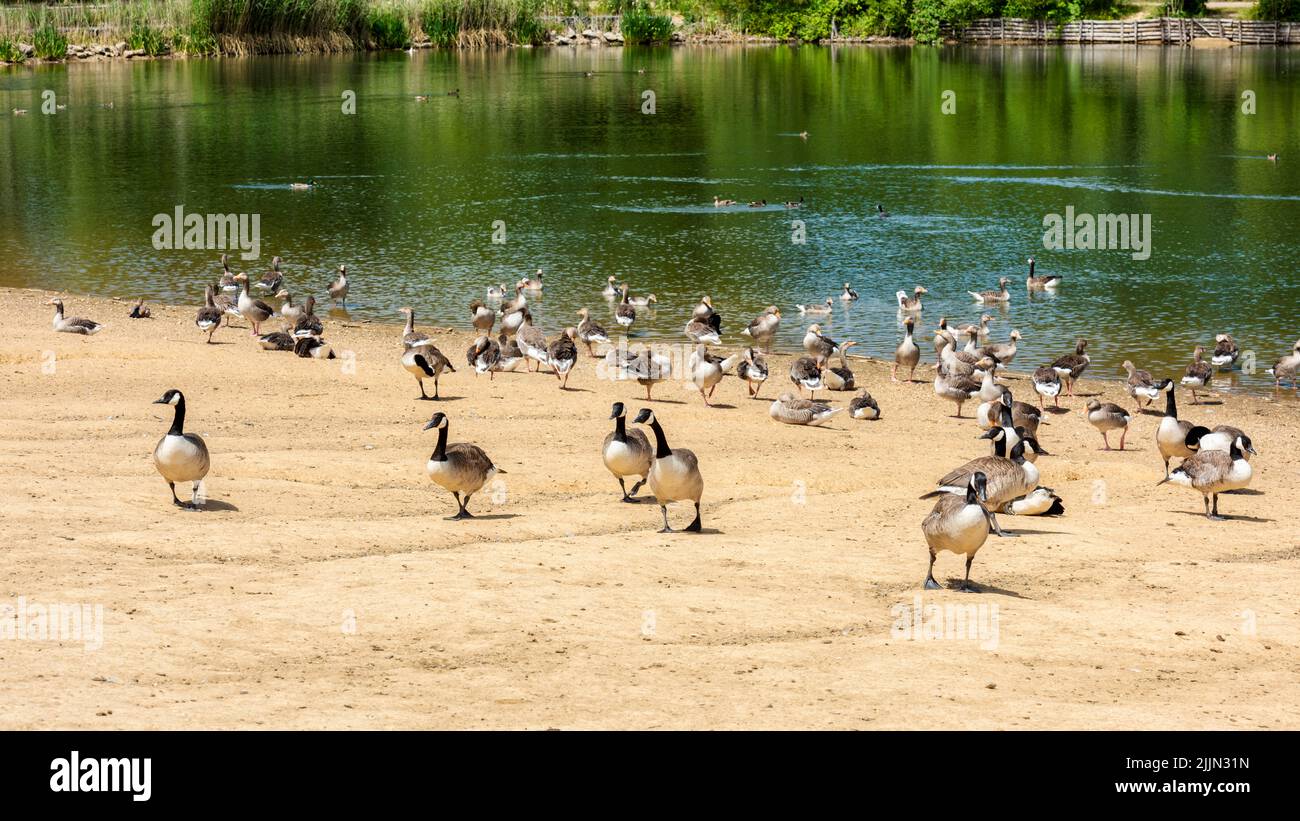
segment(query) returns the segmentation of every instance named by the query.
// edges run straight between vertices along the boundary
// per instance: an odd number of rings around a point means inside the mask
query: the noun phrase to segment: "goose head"
[[[981,471],[975,471],[970,478],[968,484],[969,490],[973,492],[978,500],[982,502],[986,502],[988,498],[987,489],[987,479],[986,474]]]
[[[589,309],[585,307],[578,309],[576,314],[584,319],[584,320],[589,318]]]
[[[1009,279],[1006,277],[1001,277],[999,280],[999,287],[1004,288],[1009,283]]]
[[[643,407],[633,421],[638,424],[653,424],[657,421],[655,415],[651,409]]]
[[[423,426],[423,430],[429,430],[435,428],[439,428],[439,429],[447,427],[448,420],[444,412],[435,412],[429,422]]]
[[[287,290],[282,288],[275,294],[275,298],[280,299],[287,300],[290,298],[290,294]]]
[[[1022,337],[1021,333],[1017,330],[1013,329],[1011,333],[1009,338],[1013,341],[1019,341]]]
[[[1256,450],[1254,449],[1250,438],[1244,434],[1243,434],[1235,438],[1234,443],[1238,450],[1251,453],[1252,454],[1257,454]]]
[[[183,398],[182,392],[176,389],[169,389],[164,393],[162,397],[152,402],[154,404],[177,405]]]
[[[610,420],[621,418],[626,416],[625,404],[621,402],[614,402],[611,409],[611,413],[609,418]]]
[[[914,289],[914,295],[918,297],[923,294],[928,294],[928,289],[922,286],[916,286]]]

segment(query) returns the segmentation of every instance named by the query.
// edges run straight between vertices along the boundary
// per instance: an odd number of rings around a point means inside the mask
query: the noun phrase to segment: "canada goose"
[[[792,425],[819,426],[830,420],[835,414],[847,410],[846,407],[834,408],[827,404],[798,398],[788,392],[780,395],[769,407],[769,416],[776,421]]]
[[[987,540],[991,517],[984,504],[988,499],[987,478],[983,472],[975,470],[967,477],[964,495],[942,494],[921,524],[929,552],[929,567],[923,589],[932,590],[942,589],[933,576],[933,568],[938,552],[947,551],[966,556],[966,575],[960,590],[967,592],[978,592],[970,584],[970,571],[975,555]]]
[[[616,297],[619,293],[619,289],[615,285],[616,277],[612,275],[607,277],[607,284],[601,293],[608,298]]]
[[[769,375],[769,370],[764,356],[753,348],[747,348],[741,355],[741,359],[737,366],[737,376],[746,382],[748,394],[752,398],[757,399],[759,391]]]
[[[514,338],[520,349],[527,358],[536,361],[539,373],[541,365],[549,364],[547,352],[547,341],[543,332],[531,323],[531,315],[525,310],[524,320],[515,333]],[[526,362],[526,368],[531,371],[532,367]]]
[[[415,330],[415,320],[413,308],[407,306],[399,308],[398,312],[406,316],[402,339],[403,347],[408,348],[429,343],[429,337],[425,334]]]
[[[610,342],[605,329],[591,319],[589,310],[585,307],[578,310],[577,313],[581,318],[576,330],[578,337],[586,346],[590,356],[596,356],[592,347],[593,343],[602,344]]]
[[[1017,343],[1022,337],[1021,333],[1014,328],[1010,334],[1008,342],[987,345],[979,349],[980,353],[994,358],[1004,367],[1012,363],[1017,353],[1018,349]]]
[[[174,417],[168,433],[157,443],[153,452],[153,459],[156,468],[171,489],[174,505],[186,510],[200,510],[200,486],[210,467],[209,451],[203,439],[196,434],[183,432],[187,406],[182,392],[176,389],[169,389],[154,403],[174,406]],[[183,503],[176,495],[175,483],[192,481],[192,501]]]
[[[258,337],[260,346],[265,350],[274,351],[293,351],[297,340],[287,333],[281,332],[274,332]]]
[[[974,472],[982,472],[986,475],[988,508],[996,509],[1006,502],[1023,496],[1037,487],[1039,475],[1037,468],[1025,459],[1024,452],[1027,442],[1023,440],[1016,444],[1009,456],[1005,455],[1005,431],[1001,428],[995,428],[980,437],[994,440],[997,451],[995,455],[979,457],[952,471],[939,480],[937,489],[920,497],[927,498],[943,493],[959,494],[963,492]],[[995,515],[990,513],[989,526],[999,537],[1012,535],[1003,531],[997,523]]]
[[[302,307],[302,312],[294,324],[292,334],[295,338],[318,337],[323,333],[323,325],[318,317],[313,313],[316,301],[314,296],[309,296]]]
[[[504,333],[500,333],[497,340],[500,351],[500,356],[496,370],[504,371],[511,371],[524,359],[524,355],[515,341]]]
[[[548,344],[546,349],[547,361],[561,384],[561,390],[567,389],[567,380],[570,373],[577,360],[578,355],[576,346],[577,330],[573,327],[567,327],[562,334]]]
[[[288,290],[281,289],[274,296],[282,301],[279,311],[280,316],[291,325],[296,324],[297,320],[303,315],[304,309],[299,305],[294,305],[292,301],[292,295]]]
[[[1297,380],[1297,372],[1300,368],[1300,339],[1293,344],[1291,353],[1278,359],[1271,368],[1265,372],[1274,377],[1275,381],[1275,389],[1280,389],[1282,379],[1287,377],[1291,380],[1293,388],[1300,392],[1300,380]]]
[[[909,372],[907,380],[910,383],[920,359],[920,348],[915,344],[914,336],[915,318],[908,316],[904,322],[905,336],[896,348],[894,365],[891,370],[891,382],[897,382],[897,372],[900,366],[909,368]]]
[[[1028,290],[1054,290],[1059,286],[1061,278],[1059,275],[1053,275],[1039,276],[1035,275],[1035,259],[1031,257],[1027,259],[1029,269],[1026,280],[1026,286]]]
[[[823,380],[827,389],[833,391],[851,391],[855,389],[855,377],[846,360],[846,354],[848,349],[858,343],[851,341],[845,341],[840,347],[838,354],[840,362],[839,367],[828,367],[823,370]]]
[[[495,323],[496,317],[496,312],[484,304],[481,300],[475,299],[470,303],[469,308],[472,326],[481,333],[490,333]]]
[[[1000,447],[1003,454],[1022,439],[1023,428],[1017,428],[1012,410],[1014,402],[1011,391],[1003,386],[1001,394],[996,402],[983,404],[977,413],[977,420],[981,414],[986,418],[979,422],[980,426],[987,429],[1001,428],[1002,433],[992,444],[992,452],[997,454]]]
[[[849,405],[849,411],[852,418],[864,420],[880,420],[881,413],[878,404],[865,389],[851,399]]]
[[[240,315],[251,323],[250,335],[256,336],[260,334],[260,324],[266,321],[276,313],[272,307],[263,301],[252,298],[249,292],[249,281],[247,275],[239,272],[234,278],[241,287],[237,303]]]
[[[1124,451],[1124,444],[1130,420],[1130,414],[1122,407],[1113,403],[1103,403],[1096,399],[1089,399],[1085,411],[1089,422],[1102,434],[1106,450],[1111,450],[1108,439],[1108,432],[1117,429],[1122,429],[1119,450]]]
[[[434,345],[427,344],[404,349],[400,361],[404,368],[416,378],[421,390],[421,400],[439,400],[439,380],[443,369],[455,370],[448,359]],[[428,396],[423,386],[424,378],[434,379],[435,392],[432,397]]]
[[[290,188],[294,190],[308,190],[313,189],[316,185],[314,179],[310,179],[307,183],[297,182],[290,183]]]
[[[636,318],[636,311],[628,301],[628,286],[625,282],[621,289],[621,302],[616,306],[615,313],[615,318],[617,323],[624,328],[630,328]]]
[[[936,353],[941,352],[946,345],[951,345],[955,350],[956,342],[956,337],[948,327],[946,317],[941,317],[938,328],[936,329],[934,337],[934,348]]]
[[[283,283],[283,276],[280,270],[281,258],[275,255],[272,260],[272,269],[261,277],[257,283],[257,287],[274,293],[279,291]]]
[[[694,342],[699,343],[720,344],[720,315],[714,314],[703,320],[698,318],[690,320],[684,328],[685,335]]]
[[[957,407],[956,418],[962,418],[961,410],[964,403],[976,397],[981,387],[980,383],[971,376],[954,375],[946,373],[942,370],[937,370],[934,382],[934,391],[936,395],[955,403]]]
[[[327,287],[329,295],[335,304],[341,303],[344,310],[347,310],[346,301],[349,290],[349,285],[345,263],[338,266],[338,275],[334,281],[330,283]]]
[[[676,501],[692,501],[695,506],[695,518],[684,530],[692,532],[700,532],[702,528],[701,509],[700,501],[702,496],[703,482],[696,455],[691,450],[671,448],[667,442],[661,426],[652,410],[644,407],[633,422],[640,424],[648,424],[655,435],[656,443],[655,457],[650,469],[648,480],[652,492],[658,501],[664,521],[663,533],[673,532],[668,523],[666,503]]]
[[[1227,452],[1235,439],[1242,438],[1249,443],[1250,439],[1241,429],[1232,426],[1220,425],[1201,436],[1198,443],[1198,452],[1217,450]],[[1250,462],[1250,455],[1255,454],[1254,448],[1247,450],[1243,450],[1242,455],[1246,460]]]
[[[748,325],[741,333],[754,339],[755,343],[764,346],[769,352],[781,321],[781,312],[777,306],[769,306],[766,310],[752,321]]]
[[[762,208],[767,206],[767,201],[764,199],[760,199],[762,200],[751,201],[747,204],[749,208]]]
[[[1159,396],[1160,390],[1154,381],[1149,371],[1137,369],[1130,360],[1125,360],[1122,366],[1127,372],[1126,389],[1128,393],[1138,404],[1138,411],[1147,406]],[[1145,404],[1141,403],[1145,399]]]
[[[1090,358],[1085,352],[1089,340],[1081,338],[1077,341],[1074,353],[1065,355],[1054,361],[1051,366],[1056,373],[1065,380],[1069,396],[1073,397],[1073,387],[1075,382],[1087,368],[1090,362]]]
[[[57,332],[70,333],[84,335],[93,335],[99,332],[104,326],[97,322],[88,319],[76,317],[64,318],[64,306],[61,299],[55,298],[46,303],[55,307],[55,313],[53,319],[53,329]]]
[[[474,369],[476,376],[484,372],[488,372],[491,381],[494,377],[494,373],[500,359],[500,346],[487,335],[480,335],[467,349],[467,364]]]
[[[881,204],[876,204],[876,216],[879,218],[888,218],[891,214],[885,210]]]
[[[922,295],[928,293],[927,289],[921,286],[915,286],[913,296],[909,297],[904,290],[900,290],[896,292],[896,298],[898,305],[899,311],[905,313],[917,313],[922,312],[923,308]],[[946,328],[946,324],[942,327]]]
[[[144,298],[138,298],[129,315],[129,318],[137,319],[152,318],[151,310],[144,303]]]
[[[235,278],[235,274],[230,269],[228,263],[229,259],[228,254],[223,253],[220,260],[222,266],[223,272],[219,281],[220,290],[228,292],[234,292],[239,290],[239,285]]]
[[[499,301],[503,299],[506,293],[505,285],[503,284],[489,286],[486,290],[486,299],[494,301]]]
[[[536,292],[542,291],[544,287],[543,280],[543,270],[538,268],[534,277],[523,279],[523,285],[525,290]]]
[[[448,445],[448,419],[444,412],[435,412],[428,423],[423,426],[423,430],[439,429],[437,444],[426,465],[426,473],[434,483],[453,493],[458,505],[458,513],[450,518],[454,520],[473,518],[467,509],[471,496],[481,488],[496,475],[507,473],[497,467],[480,447],[466,443],[456,443]]]
[[[855,289],[851,288],[849,283],[843,283],[843,289],[839,298],[844,301],[855,301],[859,300],[859,294]]]
[[[1157,447],[1164,461],[1166,479],[1169,475],[1169,462],[1172,457],[1190,458],[1199,448],[1199,440],[1210,430],[1202,426],[1196,426],[1189,422],[1178,419],[1174,387],[1171,379],[1165,379],[1158,385],[1159,389],[1166,392],[1166,411],[1156,431]]]
[[[1211,358],[1211,364],[1215,367],[1221,369],[1231,369],[1239,357],[1240,350],[1238,345],[1230,334],[1222,333],[1215,336],[1216,345]]]
[[[650,294],[642,297],[629,297],[629,303],[635,307],[647,307],[652,304],[657,302],[657,298],[654,294]]]
[[[980,292],[968,292],[974,299],[977,303],[990,304],[1006,303],[1010,301],[1010,294],[1006,287],[1010,280],[1004,276],[999,279],[999,290],[995,291],[991,290]]]
[[[1219,514],[1217,506],[1218,494],[1247,487],[1251,480],[1253,471],[1249,461],[1244,458],[1244,452],[1255,452],[1248,437],[1240,436],[1233,440],[1227,453],[1221,450],[1202,450],[1187,458],[1174,470],[1157,484],[1163,484],[1167,482],[1194,489],[1203,495],[1205,514],[1208,519],[1219,521],[1228,518]]]
[[[796,307],[801,315],[826,315],[832,313],[834,301],[828,297],[823,304],[819,305],[811,304],[807,305],[803,304],[797,304]]]
[[[1181,384],[1190,388],[1193,399],[1192,405],[1198,404],[1196,389],[1206,387],[1212,379],[1213,369],[1209,363],[1203,361],[1204,347],[1199,345],[1195,348],[1193,361],[1186,367],[1185,374],[1181,380]]]
[[[622,502],[636,503],[635,494],[647,481],[655,453],[644,433],[638,429],[627,430],[625,409],[623,402],[614,402],[609,418],[615,421],[614,430],[607,435],[602,446],[602,458],[605,466],[619,482],[622,493]],[[641,476],[629,494],[624,481],[627,476]]]
[[[1034,371],[1031,378],[1035,391],[1040,397],[1040,407],[1044,407],[1043,400],[1046,396],[1054,399],[1054,407],[1059,407],[1059,395],[1061,387],[1060,375],[1053,366],[1041,366]]]
[[[804,197],[801,195],[798,201],[786,201],[784,204],[785,208],[790,209],[797,209],[801,208],[804,203]]]
[[[690,378],[700,392],[706,405],[710,405],[710,398],[717,385],[741,357],[739,353],[726,358],[710,355],[704,343],[699,343],[688,359],[688,370]]]
[[[790,381],[798,387],[801,397],[803,388],[809,389],[811,398],[815,399],[815,391],[824,388],[822,369],[820,365],[820,360],[809,356],[796,358],[792,363],[789,374]]]
[[[316,336],[297,337],[293,349],[296,355],[303,358],[336,359],[335,354],[331,347],[323,340]]]
[[[733,199],[721,199],[716,194],[713,198],[715,207],[727,207],[735,205],[737,202]]]
[[[208,344],[212,344],[212,336],[220,325],[223,314],[221,310],[215,307],[213,299],[213,287],[209,284],[205,289],[205,305],[198,310],[195,323],[200,330],[208,333]]]
[[[1061,498],[1051,489],[1040,486],[1024,497],[1003,503],[995,512],[1021,516],[1056,516],[1063,515],[1065,511]]]
[[[712,304],[711,297],[705,294],[693,309],[692,316],[695,319],[705,321],[717,313]]]
[[[822,335],[820,325],[814,324],[809,326],[803,339],[803,347],[810,355],[824,359],[829,359],[839,348],[838,343],[828,337]]]

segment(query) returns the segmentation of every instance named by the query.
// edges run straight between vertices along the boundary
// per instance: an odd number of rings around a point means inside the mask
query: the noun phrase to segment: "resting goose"
[[[507,472],[497,467],[480,447],[466,443],[448,444],[448,418],[443,412],[435,412],[428,423],[424,425],[423,430],[437,428],[439,432],[437,444],[426,465],[426,473],[434,483],[453,493],[458,505],[458,513],[450,518],[454,521],[473,517],[467,509],[471,496],[495,476]]]
[[[1160,389],[1154,381],[1149,371],[1137,369],[1130,360],[1125,360],[1122,366],[1127,372],[1126,389],[1128,393],[1138,404],[1137,411],[1141,411],[1143,407],[1148,406],[1160,395]],[[1141,401],[1145,399],[1145,405]]]
[[[1300,392],[1300,383],[1297,379],[1297,373],[1300,369],[1300,339],[1294,343],[1291,353],[1278,359],[1266,372],[1275,378],[1275,389],[1280,389],[1282,379],[1287,377],[1291,380],[1293,388]]]
[[[1195,348],[1193,361],[1186,367],[1185,374],[1181,380],[1181,384],[1190,388],[1194,405],[1199,403],[1196,390],[1207,386],[1213,377],[1213,369],[1211,365],[1203,360],[1204,347],[1199,345]]]
[[[268,304],[260,300],[252,298],[249,292],[249,280],[246,274],[240,273],[235,276],[235,280],[241,287],[238,298],[238,307],[240,315],[251,323],[250,335],[255,336],[260,335],[260,324],[275,315],[276,311]]]
[[[491,301],[501,301],[507,292],[504,283],[490,286],[486,290],[486,298]]]
[[[200,330],[208,333],[207,343],[212,345],[212,338],[215,331],[220,325],[223,314],[221,310],[215,307],[213,299],[213,287],[209,284],[205,289],[205,305],[198,310],[195,323]]]
[[[657,298],[653,293],[642,297],[630,297],[628,303],[636,307],[647,307],[652,304],[657,303]]]
[[[904,290],[900,290],[896,292],[896,297],[899,310],[906,313],[920,313],[923,309],[923,304],[921,296],[928,293],[927,289],[921,286],[915,286],[913,296],[909,297]]]
[[[1034,371],[1031,378],[1035,391],[1040,397],[1040,407],[1044,407],[1043,401],[1045,397],[1053,398],[1055,407],[1059,407],[1059,395],[1061,387],[1060,375],[1053,366],[1041,366]]]
[[[487,335],[481,335],[467,348],[467,362],[474,370],[476,375],[485,372],[489,373],[490,380],[494,378],[494,372],[500,360],[500,347],[498,343],[493,341]]]
[[[1016,444],[1009,457],[1004,455],[1003,429],[997,427],[980,438],[992,438],[998,446],[999,454],[979,457],[952,471],[939,480],[938,489],[922,496],[928,498],[944,493],[963,494],[974,472],[983,472],[986,477],[987,504],[990,509],[997,509],[1004,503],[1026,495],[1037,487],[1039,475],[1037,468],[1024,457],[1025,440]],[[994,533],[1000,536],[1012,535],[1001,530],[994,515],[990,512],[989,523]]]
[[[865,420],[880,420],[881,413],[878,404],[865,389],[851,399],[848,406],[851,418]]]
[[[737,202],[733,199],[724,199],[714,195],[713,199],[715,207],[725,207],[734,206]]]
[[[775,306],[768,306],[764,313],[753,319],[741,333],[751,337],[755,342],[770,351],[774,339],[781,321],[781,313],[779,308]]]
[[[839,367],[831,367],[823,369],[823,380],[827,389],[833,391],[851,391],[855,389],[855,379],[853,371],[849,367],[846,360],[846,351],[857,343],[853,341],[845,341],[840,347],[838,354],[840,363]]]
[[[839,345],[833,340],[821,334],[820,325],[814,324],[809,326],[803,339],[803,347],[810,355],[827,360],[838,351]]]
[[[1043,453],[1037,446],[1035,437],[1041,422],[1041,411],[1030,404],[1019,401],[1013,401],[1011,407],[1013,424],[1016,428],[1025,430],[1024,438],[1034,439],[1033,451],[1037,454]]]
[[[608,298],[612,298],[619,295],[619,289],[615,287],[616,277],[612,275],[607,277],[607,284],[601,293]]]
[[[737,366],[737,376],[746,382],[748,394],[752,399],[757,399],[762,385],[768,377],[769,372],[765,357],[753,348],[747,348],[741,355],[741,359]]]
[[[636,318],[636,311],[628,301],[628,285],[624,284],[621,290],[621,302],[616,306],[615,313],[615,320],[622,328],[630,328]]]
[[[931,511],[922,522],[922,529],[927,543],[929,555],[929,567],[923,589],[932,590],[942,589],[933,576],[933,568],[939,552],[947,551],[966,556],[965,577],[960,590],[966,592],[978,592],[970,583],[970,571],[975,555],[987,540],[990,531],[991,515],[983,504],[988,501],[987,478],[983,472],[977,470],[971,473],[961,495],[941,494]]]
[[[614,430],[607,435],[602,446],[602,458],[605,466],[620,484],[623,502],[636,503],[635,494],[647,481],[655,453],[644,433],[637,429],[627,430],[625,409],[623,402],[614,402],[609,418],[615,422]],[[629,494],[624,479],[629,476],[641,476]]]
[[[811,391],[810,396],[815,400],[815,391],[824,387],[822,368],[819,363],[819,359],[807,356],[796,358],[792,363],[789,374],[790,381],[797,386],[802,397],[802,391],[805,387]]]
[[[1073,397],[1073,387],[1075,382],[1087,368],[1090,362],[1090,358],[1085,352],[1089,340],[1080,338],[1077,342],[1075,352],[1058,358],[1052,365],[1057,374],[1065,380],[1066,385],[1069,396]]]
[[[1062,499],[1051,489],[1040,486],[1022,498],[1003,503],[995,512],[1021,516],[1062,516],[1065,512]]]
[[[936,373],[934,381],[934,391],[936,395],[955,403],[957,408],[956,418],[963,418],[961,411],[963,404],[977,396],[982,385],[970,375],[950,375],[940,368]]]
[[[1172,380],[1166,379],[1159,383],[1159,389],[1166,392],[1166,411],[1156,431],[1157,447],[1164,461],[1166,479],[1169,475],[1169,462],[1172,457],[1190,458],[1199,448],[1199,440],[1210,430],[1202,426],[1196,426],[1189,422],[1178,419],[1174,386]]]
[[[1123,451],[1126,435],[1131,417],[1125,409],[1113,403],[1103,403],[1096,399],[1089,399],[1085,411],[1089,422],[1102,434],[1106,450],[1111,450],[1108,439],[1109,430],[1121,429],[1121,437],[1119,445],[1119,450]]]
[[[1198,453],[1213,450],[1228,452],[1233,441],[1240,437],[1250,443],[1250,438],[1240,429],[1232,426],[1220,425],[1201,436],[1198,443]],[[1250,455],[1256,454],[1256,450],[1252,449],[1243,450],[1242,457],[1250,462]]]
[[[1035,261],[1031,256],[1027,261],[1029,266],[1029,270],[1026,280],[1026,285],[1027,289],[1032,291],[1041,290],[1054,290],[1059,286],[1061,278],[1059,275],[1053,275],[1039,276],[1035,275]]]
[[[981,354],[992,357],[998,361],[1002,366],[1010,365],[1017,353],[1018,349],[1017,343],[1023,337],[1018,330],[1013,329],[1009,337],[1009,341],[1005,343],[996,343],[984,346],[977,351]]]
[[[538,268],[534,277],[523,279],[524,288],[528,291],[539,292],[543,290],[543,270]]]
[[[710,354],[704,344],[699,343],[687,362],[689,378],[700,392],[706,405],[710,405],[710,399],[717,385],[740,358],[742,354],[735,354],[730,357],[723,358]]]
[[[1216,345],[1211,358],[1211,364],[1215,367],[1221,369],[1231,369],[1239,357],[1240,353],[1239,346],[1230,334],[1223,333],[1216,335]]]
[[[578,354],[576,345],[577,331],[575,327],[567,327],[562,334],[548,344],[546,348],[547,363],[551,366],[553,372],[560,381],[562,390],[567,390],[567,379],[573,367],[577,361]]]
[[[203,439],[196,434],[183,432],[187,406],[182,392],[176,389],[170,389],[154,403],[174,406],[174,417],[168,433],[157,443],[153,452],[153,458],[156,469],[168,484],[173,496],[173,504],[185,510],[201,510],[200,495],[201,483],[209,471],[210,465],[209,451]],[[182,502],[177,496],[174,485],[178,482],[192,482],[192,498],[190,502]]]
[[[495,323],[496,317],[496,312],[484,304],[481,300],[474,299],[469,306],[471,321],[473,328],[481,333],[490,333]]]
[[[936,354],[942,351],[945,346],[950,345],[955,349],[956,345],[956,337],[948,328],[946,317],[941,317],[938,328],[936,329],[934,337],[934,347]]]
[[[661,533],[673,532],[668,523],[667,503],[675,501],[692,501],[695,506],[695,518],[684,530],[692,532],[700,532],[702,528],[701,507],[703,484],[697,457],[692,451],[680,448],[674,449],[669,446],[661,426],[652,410],[644,407],[633,422],[640,424],[648,424],[655,435],[656,444],[655,457],[651,465],[648,481],[661,509],[664,525]]]
[[[70,333],[82,335],[93,335],[99,332],[105,326],[92,320],[78,317],[64,318],[64,306],[61,299],[55,298],[46,303],[55,307],[55,313],[53,319],[53,329],[57,332]]]
[[[1218,494],[1247,487],[1251,481],[1253,470],[1248,460],[1244,458],[1244,452],[1255,452],[1248,437],[1237,437],[1232,441],[1228,453],[1221,450],[1202,450],[1187,458],[1158,484],[1170,483],[1194,489],[1203,495],[1205,514],[1208,519],[1219,521],[1228,518],[1219,514],[1217,506]]]
[[[268,290],[273,293],[280,291],[283,282],[283,276],[280,270],[281,258],[278,256],[274,256],[272,262],[272,269],[261,277],[257,284],[260,289]]]
[[[323,332],[323,325],[318,317],[313,313],[316,302],[314,296],[309,296],[302,307],[302,313],[295,322],[292,335],[296,338],[319,337]]]
[[[717,314],[711,301],[711,297],[704,295],[698,304],[694,307],[692,315],[694,319],[707,320]]]
[[[547,352],[547,341],[542,330],[532,324],[529,312],[525,309],[523,322],[515,333],[514,338],[525,357],[537,363],[537,369],[540,373],[540,366],[549,364]],[[530,372],[533,367],[526,362],[526,367]]]
[[[876,204],[876,210],[875,215],[879,218],[888,218],[890,215],[890,213],[884,209],[882,204]],[[806,140],[806,131],[804,137]]]
[[[295,349],[296,339],[287,333],[281,332],[274,332],[258,337],[260,346],[265,350],[272,351],[292,351]]]
[[[834,408],[827,404],[798,398],[787,392],[772,402],[769,408],[769,416],[776,421],[786,424],[797,425],[818,426],[827,422],[837,413],[847,410],[846,407]]]
[[[337,358],[331,347],[321,339],[315,336],[297,337],[293,350],[296,355],[303,358],[333,359]]]
[[[721,344],[720,327],[721,320],[719,315],[715,313],[704,319],[694,318],[685,325],[684,334],[695,343]]]
[[[1002,276],[999,280],[999,290],[989,290],[981,292],[968,292],[974,299],[977,303],[990,304],[1008,303],[1010,300],[1010,294],[1007,288],[1010,279]]]
[[[578,310],[577,313],[581,318],[576,330],[578,337],[586,346],[590,356],[595,356],[592,346],[594,344],[604,344],[609,342],[608,335],[604,328],[591,319],[589,310],[585,307]]]
[[[920,350],[915,342],[914,335],[915,319],[909,316],[904,321],[905,334],[904,338],[896,348],[894,365],[891,371],[891,382],[897,382],[897,372],[900,366],[909,368],[907,382],[911,382],[916,368],[920,360]]]
[[[840,299],[844,301],[857,301],[859,298],[859,294],[855,289],[851,288],[849,283],[844,283]]]
[[[403,346],[407,348],[430,343],[429,337],[425,334],[415,330],[415,320],[413,308],[407,306],[399,309],[399,312],[406,316],[402,339]]]
[[[450,361],[439,349],[431,344],[424,344],[403,350],[400,361],[404,368],[416,378],[421,390],[421,400],[439,400],[439,381],[441,373],[445,370],[456,372]],[[432,397],[428,396],[423,386],[425,378],[433,379],[436,391]]]
[[[328,285],[328,292],[330,297],[335,304],[341,303],[344,310],[347,310],[346,301],[349,290],[349,283],[345,263],[338,266],[338,275],[335,280]]]
[[[813,305],[797,304],[796,307],[801,315],[826,315],[832,313],[833,309],[833,300],[828,297],[822,305]]]
[[[137,319],[152,318],[151,310],[144,303],[144,298],[138,298],[129,315],[129,318]]]

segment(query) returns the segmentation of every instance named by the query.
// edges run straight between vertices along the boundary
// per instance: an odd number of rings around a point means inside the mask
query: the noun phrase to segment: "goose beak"
[[[1000,429],[998,427],[994,427],[977,437],[977,439],[986,440],[996,438]]]
[[[152,404],[168,404],[168,402],[163,398],[156,400],[153,401]]]
[[[435,422],[431,420],[422,427],[422,430],[426,431],[436,426]]]
[[[1253,455],[1258,455],[1256,449],[1254,449],[1252,445],[1247,445],[1246,450],[1250,452]]]

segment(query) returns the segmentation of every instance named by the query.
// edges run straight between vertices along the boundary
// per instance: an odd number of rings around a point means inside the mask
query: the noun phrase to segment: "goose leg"
[[[891,382],[896,382],[898,381],[896,377],[898,366],[896,362],[891,370]]]
[[[1102,433],[1105,445],[1105,450],[1109,451],[1111,448],[1108,441],[1108,431],[1102,431]]]
[[[685,528],[686,531],[695,532],[701,532],[702,526],[700,503],[696,501],[695,505],[696,511],[696,515],[692,523]]]
[[[1002,530],[999,525],[993,511],[986,511],[990,528],[997,536],[1006,538],[1017,537],[1018,534],[1010,533]]]
[[[168,481],[168,484],[172,494],[173,498],[174,505],[180,507],[184,507],[184,503],[180,501],[175,491],[175,486],[174,482]]]
[[[421,392],[420,400],[429,400],[430,398],[426,393],[423,387],[423,380],[416,378],[419,385]]]
[[[1222,521],[1227,519],[1227,517],[1219,514],[1217,507],[1218,493],[1213,494],[1213,504],[1211,512],[1207,514],[1213,521]],[[1209,503],[1209,497],[1206,498],[1207,506]]]
[[[628,495],[627,501],[636,501],[635,496],[641,487],[646,483],[647,480],[644,476],[642,479],[634,484],[632,489]]]
[[[1122,430],[1120,443],[1119,450],[1123,451],[1125,446],[1125,441],[1127,433],[1128,428],[1126,427]]]
[[[439,378],[440,374],[435,374],[434,380],[435,384],[435,391],[434,395],[431,399],[437,400],[440,398],[439,393]]]
[[[930,556],[929,568],[923,588],[929,590],[934,590],[943,589],[935,580],[933,576],[933,568],[936,558],[936,554],[934,550],[930,550],[929,556]]]
[[[622,502],[633,502],[634,500],[629,495],[625,483],[624,478],[620,476],[618,479],[622,493]]]
[[[912,366],[909,372],[908,381],[909,385],[913,381],[913,377],[915,370],[915,366]]]
[[[962,592],[977,593],[981,592],[970,583],[970,571],[974,558],[974,554],[968,554],[966,561],[966,575],[962,586],[960,589]]]
[[[664,522],[664,527],[658,532],[663,533],[669,533],[676,532],[669,526],[666,506],[662,504],[660,506]]]

